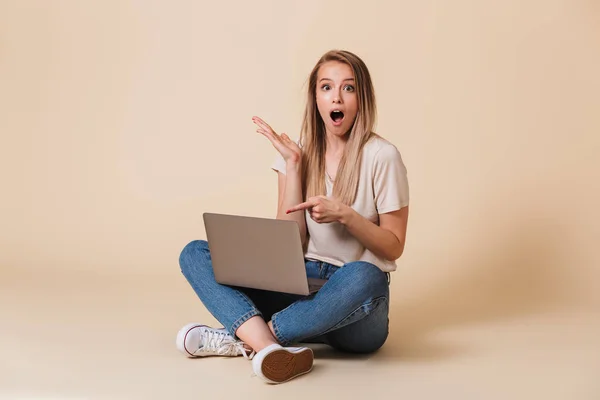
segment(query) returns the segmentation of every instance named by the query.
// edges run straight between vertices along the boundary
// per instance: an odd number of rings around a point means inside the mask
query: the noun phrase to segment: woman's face
[[[349,65],[335,61],[330,61],[322,65],[319,69],[317,76],[316,99],[317,107],[325,125],[327,133],[341,137],[350,131],[357,115],[358,109],[358,100],[356,90],[356,84],[353,72]]]

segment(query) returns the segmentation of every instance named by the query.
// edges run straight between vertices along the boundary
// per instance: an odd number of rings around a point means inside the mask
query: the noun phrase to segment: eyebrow
[[[332,79],[328,78],[322,78],[318,81],[320,82],[326,80],[332,81]],[[353,81],[356,79],[352,78],[347,78],[342,81]]]

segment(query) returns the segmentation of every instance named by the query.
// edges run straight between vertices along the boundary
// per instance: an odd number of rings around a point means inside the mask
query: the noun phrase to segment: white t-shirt
[[[399,151],[392,143],[378,136],[373,136],[363,148],[361,168],[356,200],[351,207],[361,215],[379,226],[379,215],[401,209],[409,204],[409,188],[406,169]],[[337,222],[320,224],[311,219],[309,213],[305,211],[307,227],[310,237],[305,257],[309,259],[323,261],[340,267],[347,263],[354,261],[364,261],[372,263],[385,272],[394,271],[397,267],[395,262],[382,259],[371,252],[349,233],[343,225]],[[285,174],[286,170],[284,158],[279,154],[272,168]],[[327,196],[332,196],[332,183],[326,175]]]

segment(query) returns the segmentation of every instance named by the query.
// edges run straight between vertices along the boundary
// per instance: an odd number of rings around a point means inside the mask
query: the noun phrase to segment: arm
[[[373,253],[389,261],[393,261],[399,258],[404,252],[406,237],[409,210],[408,206],[409,192],[406,168],[399,152],[396,147],[387,145],[380,148],[373,159],[373,188],[375,205],[379,212],[379,224],[372,223],[350,207],[342,205],[339,220],[354,237]]]
[[[311,218],[318,223],[325,223],[338,222],[344,225],[348,231],[352,235],[367,249],[378,256],[390,261],[398,259],[403,253],[405,245],[408,216],[408,184],[406,174],[406,170],[399,153],[395,147],[389,146],[378,153],[374,166],[374,183],[375,204],[379,212],[379,226],[365,218],[349,206],[342,203],[335,199],[322,196],[310,197],[307,201],[289,209],[288,213],[307,209]]]
[[[307,232],[305,216],[305,212],[290,214],[286,214],[285,211],[294,205],[300,203],[302,200],[301,175],[301,170],[300,163],[296,162],[286,162],[286,173],[278,172],[278,198],[277,219],[296,221],[298,224],[303,247],[305,247],[307,236]]]
[[[266,137],[280,154],[285,163],[285,173],[278,167],[278,196],[277,219],[296,221],[298,225],[303,248],[305,248],[307,233],[305,214],[301,213],[293,215],[287,215],[284,210],[302,201],[301,171],[302,153],[300,148],[297,143],[293,142],[285,133],[279,135],[264,121],[260,118],[255,116],[252,119],[257,126],[257,132]]]
[[[308,209],[311,217],[316,223],[325,223],[338,222],[344,225],[349,232],[366,248],[373,253],[389,261],[393,261],[399,258],[404,251],[408,217],[408,206],[402,207],[400,210],[379,214],[380,224],[376,225],[358,213],[350,207],[336,200],[322,196],[316,196],[310,198],[305,202],[292,207],[285,212],[289,214],[300,211],[304,215],[303,210]]]
[[[390,261],[398,259],[403,253],[405,245],[408,217],[408,206],[404,207],[399,210],[379,215],[381,225],[377,225],[363,217],[350,207],[344,206],[339,220],[347,229],[363,246],[376,255]]]

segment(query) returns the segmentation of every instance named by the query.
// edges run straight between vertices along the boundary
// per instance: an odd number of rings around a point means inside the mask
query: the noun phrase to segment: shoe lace
[[[254,356],[255,352],[247,349],[242,341],[236,340],[227,332],[223,330],[207,330],[209,329],[203,331],[203,350],[209,352],[224,356],[236,356],[240,354],[246,359],[250,359]]]

